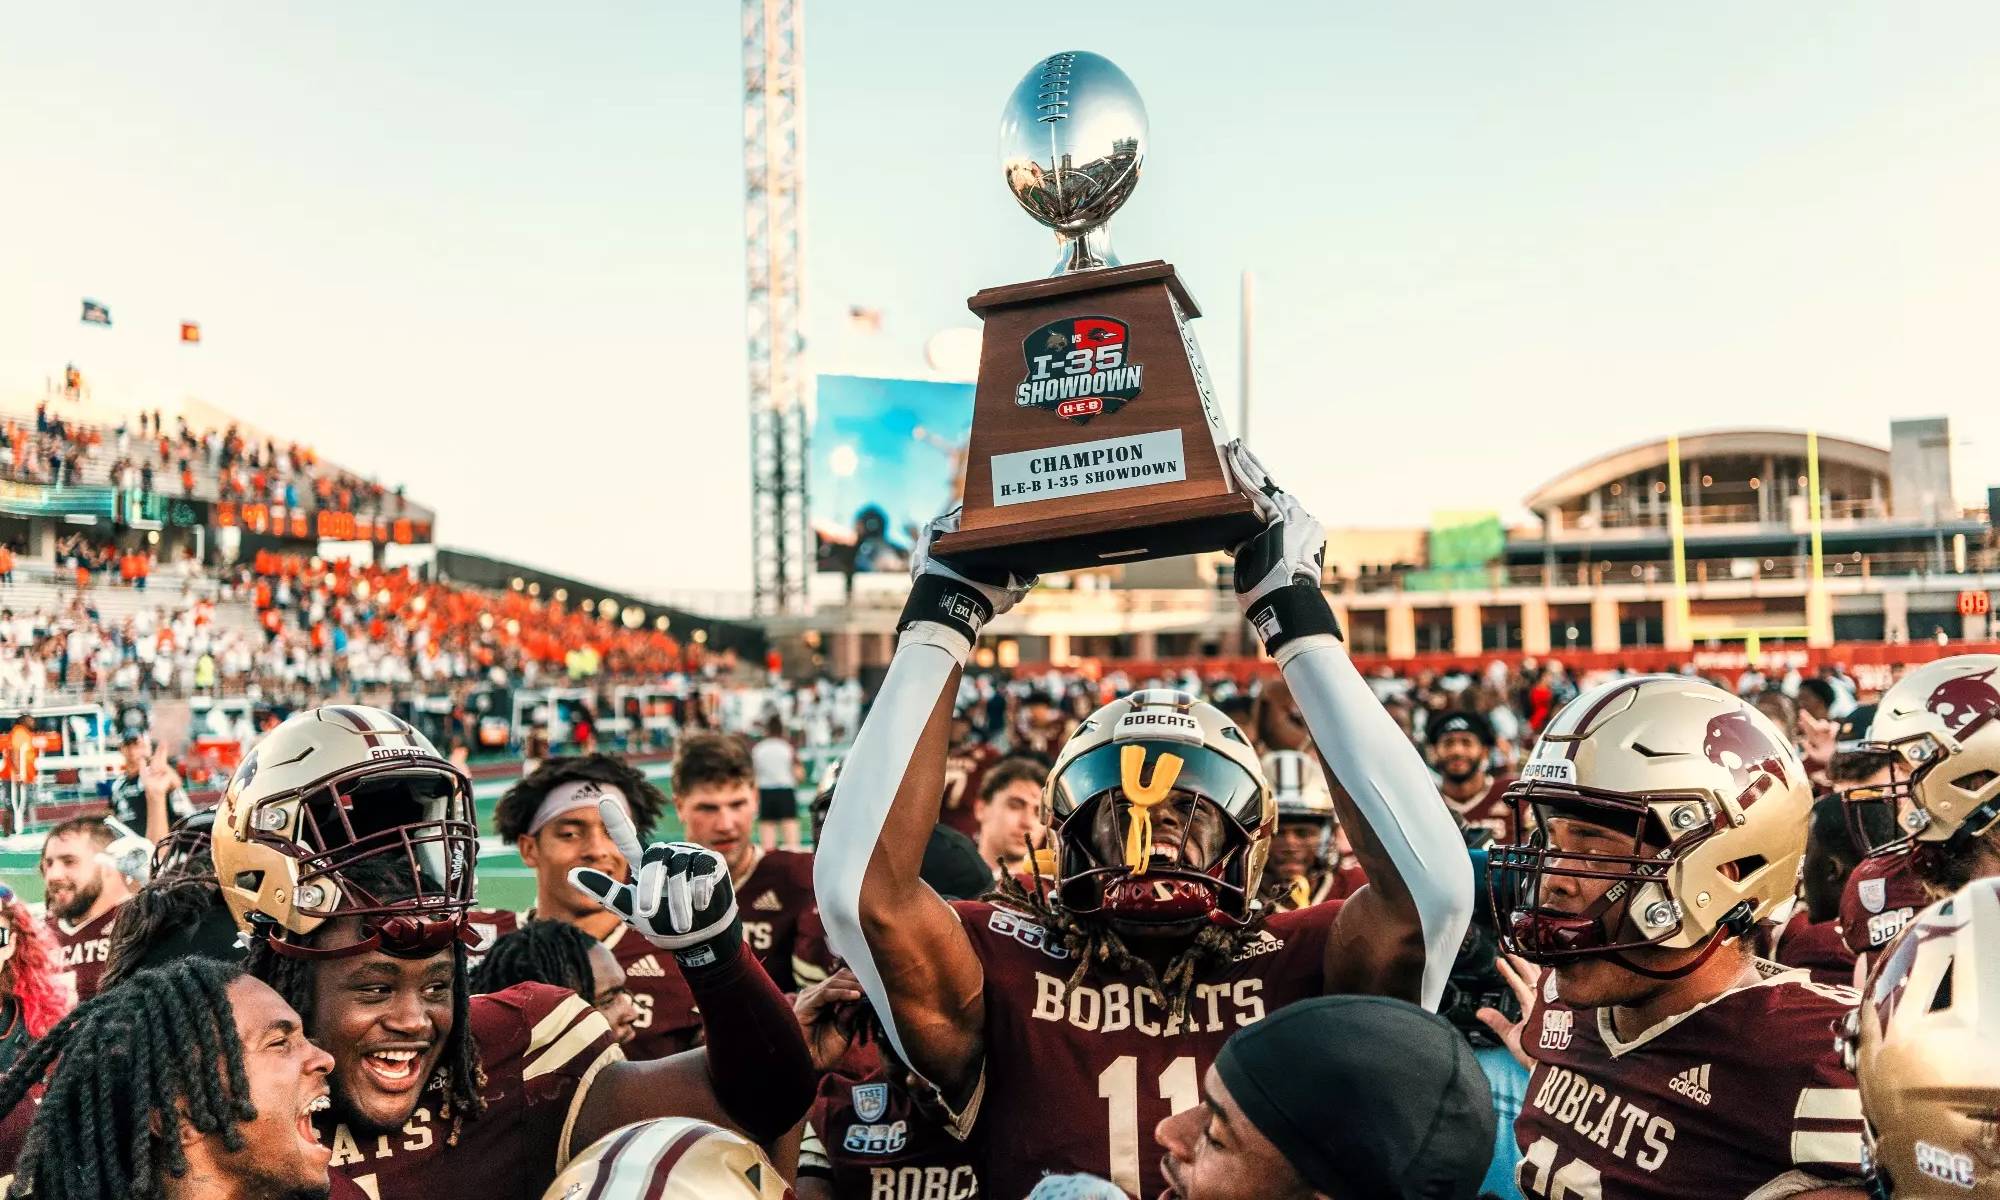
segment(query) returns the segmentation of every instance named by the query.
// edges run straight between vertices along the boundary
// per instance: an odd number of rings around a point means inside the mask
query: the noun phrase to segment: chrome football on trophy
[[[1149,124],[1137,88],[1117,65],[1095,53],[1068,50],[1042,59],[1015,87],[1000,122],[1000,155],[1008,191],[1030,216],[1056,233],[1062,254],[1046,278],[986,289],[968,301],[984,325],[960,530],[938,539],[937,552],[970,567],[1006,568],[1022,576],[1234,547],[1262,528],[1253,504],[1232,477],[1219,448],[1227,438],[1189,322],[1200,313],[1170,264],[1159,260],[1123,265],[1111,251],[1106,222],[1131,198],[1145,163]]]
[[[1026,213],[1055,232],[1064,251],[1052,275],[1121,265],[1111,251],[1106,222],[1127,201],[1139,180],[1146,154],[1149,127],[1143,101],[1128,76],[1110,60],[1090,52],[1065,52],[1045,59],[1020,80],[1002,113],[999,135],[1002,163],[1008,189]]]

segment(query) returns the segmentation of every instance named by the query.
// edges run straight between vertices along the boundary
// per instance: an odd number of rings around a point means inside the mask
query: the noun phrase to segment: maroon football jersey
[[[1572,1009],[1555,998],[1552,972],[1529,1017],[1521,1045],[1537,1059],[1514,1131],[1522,1153],[1515,1180],[1527,1200],[1605,1196],[1626,1200],[1734,1200],[1856,1182],[1862,1146],[1861,1109],[1854,1077],[1838,1063],[1832,1024],[1857,1002],[1854,991],[1813,983],[1806,973],[1763,964],[1775,973],[1662,1023],[1627,1042],[1616,1037],[1608,1009]]]
[[[766,850],[737,890],[737,899],[747,944],[782,992],[798,992],[800,985],[792,960],[799,949],[800,923],[807,913],[816,911],[813,883],[813,856],[807,851]],[[820,968],[821,978],[830,967],[823,961],[808,964]],[[826,954],[821,936],[817,953]],[[815,953],[808,945],[807,954]]]
[[[1342,904],[1338,900],[1272,916],[1232,963],[1207,972],[1193,989],[1185,1016],[1173,1019],[1163,998],[1143,983],[1141,973],[1094,966],[1074,992],[1066,986],[1077,964],[1030,916],[985,902],[963,901],[952,904],[984,969],[985,1055],[981,1084],[957,1124],[968,1135],[986,1194],[1002,1197],[1023,1197],[1044,1173],[1080,1172],[1108,1179],[1136,1196],[1157,1197],[1165,1187],[1154,1129],[1165,1118],[1199,1103],[1199,1083],[1229,1035],[1291,1002],[1324,994],[1325,941]]]
[[[605,942],[626,974],[626,985],[638,1011],[635,1038],[622,1049],[629,1060],[642,1061],[665,1057],[695,1047],[702,1039],[703,1028],[695,1000],[670,951],[661,950],[621,923]]]
[[[1519,840],[1515,835],[1516,815],[1512,806],[1504,800],[1506,790],[1515,781],[1512,776],[1494,777],[1487,791],[1469,801],[1462,802],[1446,796],[1446,802],[1463,826],[1490,829],[1497,844],[1511,844]]]
[[[1865,858],[1854,868],[1844,885],[1840,901],[1838,923],[1843,940],[1854,954],[1872,954],[1886,947],[1931,900],[1922,883],[1913,872],[1908,854],[1888,854]]]
[[[977,841],[979,823],[974,813],[985,774],[1002,757],[996,749],[986,743],[970,742],[950,750],[946,761],[945,782],[939,821]]]
[[[71,972],[74,980],[76,997],[79,1002],[89,999],[98,993],[108,954],[110,934],[119,906],[114,906],[98,917],[75,926],[59,918],[48,919],[45,924],[59,948],[59,968]]]
[[[875,1200],[879,1197],[936,1197],[940,1200],[974,1200],[980,1193],[970,1152],[941,1119],[919,1109],[908,1091],[890,1079],[872,1045],[843,1059],[842,1067],[864,1066],[859,1072],[836,1071],[822,1077],[800,1152],[799,1175],[826,1180],[837,1200]]]
[[[1843,941],[1838,921],[1812,922],[1804,909],[1800,908],[1779,934],[1773,957],[1784,966],[1808,970],[1815,982],[1844,986],[1853,983],[1855,955]]]
[[[623,1058],[603,1017],[572,991],[538,983],[525,983],[471,1000],[470,1019],[485,1078],[486,1113],[464,1122],[455,1145],[447,1145],[452,1122],[440,1118],[435,1097],[426,1096],[404,1127],[384,1133],[351,1129],[343,1121],[320,1133],[333,1152],[332,1171],[347,1177],[373,1200],[426,1200],[440,1196],[470,1196],[485,1200],[538,1200],[570,1157],[564,1139],[598,1070]]]
[[[479,964],[490,950],[495,941],[519,929],[523,919],[521,915],[511,910],[474,908],[467,912],[467,923],[481,940],[467,952],[467,968],[471,969]]]

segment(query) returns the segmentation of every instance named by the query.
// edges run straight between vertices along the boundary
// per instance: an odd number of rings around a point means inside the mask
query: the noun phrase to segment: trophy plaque
[[[974,568],[1005,568],[1023,576],[1234,547],[1264,525],[1221,454],[1226,435],[1199,348],[1187,324],[1200,312],[1170,263],[1155,260],[1123,266],[1112,253],[1105,222],[1132,194],[1145,158],[1148,120],[1135,87],[1117,66],[1097,54],[1069,51],[1044,59],[1019,83],[1001,119],[1001,154],[1008,187],[1023,210],[1056,233],[1062,256],[1048,278],[984,289],[967,301],[984,325],[959,531],[938,538],[938,553]]]

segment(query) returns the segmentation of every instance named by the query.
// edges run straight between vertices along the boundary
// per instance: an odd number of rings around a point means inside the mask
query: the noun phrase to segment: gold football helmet
[[[1086,719],[1063,747],[1043,792],[1042,819],[1056,837],[1056,898],[1070,912],[1155,928],[1214,922],[1236,925],[1248,920],[1267,859],[1278,812],[1256,754],[1239,727],[1214,706],[1179,691],[1150,688],[1105,705]]]
[[[543,1200],[725,1200],[792,1200],[794,1193],[761,1151],[741,1135],[699,1120],[668,1117],[631,1124],[610,1133],[577,1156],[545,1191]]]
[[[1861,1002],[1849,1022],[1847,1048],[1858,1077],[1870,1179],[1878,1195],[1914,1200],[1942,1197],[2000,1198],[2000,878],[1979,879],[1920,913],[1873,972]]]
[[[477,837],[469,779],[413,727],[383,710],[359,706],[327,706],[295,714],[255,744],[233,773],[213,821],[211,849],[219,885],[240,929],[269,939],[279,952],[305,957],[322,956],[303,942],[326,921],[342,916],[362,917],[366,934],[343,955],[379,948],[402,954],[433,953],[468,935],[462,919],[472,900]]]
[[[1602,955],[1639,974],[1670,979],[1691,970],[1722,942],[1718,932],[1746,933],[1794,894],[1812,799],[1810,783],[1789,740],[1757,709],[1718,687],[1688,677],[1657,675],[1614,679],[1575,698],[1550,722],[1509,794],[1523,828],[1537,829],[1525,843],[1490,848],[1487,878],[1505,950],[1544,964]],[[1631,843],[1624,852],[1558,852],[1548,845],[1547,823],[1551,817],[1606,827]],[[1583,912],[1563,912],[1544,904],[1544,883],[1557,876],[1612,882]],[[1622,952],[1646,946],[1707,951],[1679,971],[1661,972],[1636,966]]]
[[[1862,749],[1885,753],[1892,757],[1894,780],[1880,787],[1850,790],[1844,795],[1850,805],[1875,803],[1887,807],[1900,836],[1872,848],[1878,852],[1914,852],[1919,874],[1932,875],[1925,865],[1939,856],[1954,856],[1964,845],[1990,831],[2000,819],[2000,655],[1972,654],[1943,658],[1912,669],[1882,696]]]

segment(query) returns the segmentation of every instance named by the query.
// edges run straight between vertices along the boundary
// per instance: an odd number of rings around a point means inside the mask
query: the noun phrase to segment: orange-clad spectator
[[[253,605],[260,612],[270,609],[272,602],[272,590],[269,583],[260,578],[253,589]]]
[[[180,474],[181,487],[184,495],[192,496],[195,492],[196,482],[194,474],[189,466],[183,465]]]
[[[27,714],[21,714],[8,734],[8,778],[17,784],[32,784],[36,778],[39,753],[34,743],[34,729]]]
[[[313,624],[310,637],[312,648],[316,651],[322,651],[326,649],[328,642],[328,630],[327,623],[323,620]]]
[[[282,615],[276,608],[265,608],[261,617],[261,624],[269,636],[274,638],[280,633],[282,626]]]
[[[76,569],[75,575],[76,589],[80,592],[87,590],[91,584],[92,576],[90,568],[80,562]]]
[[[16,565],[15,555],[10,546],[0,545],[0,585],[11,585],[13,572]]]

